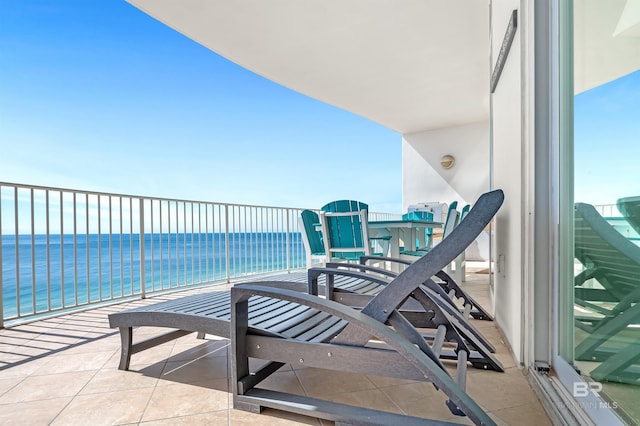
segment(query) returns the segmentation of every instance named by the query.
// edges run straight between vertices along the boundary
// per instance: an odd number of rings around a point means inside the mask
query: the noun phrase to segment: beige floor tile
[[[32,375],[44,375],[78,371],[97,370],[103,367],[108,360],[113,356],[113,350],[106,352],[93,352],[77,354],[68,354],[63,353],[55,356],[46,357],[47,361],[37,370]]]
[[[9,404],[0,406],[0,424],[8,426],[11,425],[19,426],[30,425],[49,425],[71,400],[70,396],[66,398],[58,398],[43,400]]]
[[[147,426],[201,426],[224,425],[229,425],[229,411],[226,410],[193,415],[169,418],[167,419],[157,420],[145,422],[141,422],[140,425]]]
[[[160,377],[161,381],[157,384],[160,386],[170,385],[176,383],[189,383],[200,382],[212,379],[226,379],[228,376],[228,362],[226,357],[222,357],[210,356],[188,361],[167,362]]]
[[[25,378],[0,378],[0,396],[14,387],[21,382]]]
[[[229,354],[228,340],[215,336],[200,340],[191,334],[132,356],[130,372],[118,371],[120,340],[117,330],[108,328],[107,314],[135,306],[142,306],[177,297],[166,295],[157,298],[129,302],[33,323],[0,331],[0,350],[4,353],[0,365],[0,424],[24,424],[26,411],[32,424],[69,424],[73,425],[126,423],[162,425],[257,424],[291,425],[297,424],[333,425],[333,422],[268,409],[260,415],[229,409],[232,405],[228,375]],[[299,365],[285,365],[258,387],[296,394],[308,394],[318,398],[394,412],[403,411],[411,415],[469,424],[468,418],[453,416],[444,403],[446,396],[430,384],[390,378],[327,371]],[[509,368],[505,374],[468,368],[468,389],[477,402],[492,410],[489,414],[499,425],[524,424],[550,424],[521,371],[517,369],[494,322],[471,320],[472,324],[497,346],[497,357]],[[488,276],[470,275],[465,286],[475,299],[483,303],[490,303],[487,288]],[[142,327],[134,331],[135,342],[170,331],[154,327]],[[252,369],[263,361],[251,360]],[[81,371],[52,374],[76,369]],[[455,363],[447,367],[453,372]]]
[[[293,369],[290,364],[285,364],[277,370],[278,372],[289,371],[293,371]]]
[[[523,405],[516,407],[508,408],[490,413],[493,418],[502,422],[506,425],[531,426],[551,426],[552,424],[548,417],[538,402],[536,402],[529,405]]]
[[[176,330],[167,328],[159,327],[142,326],[140,327],[133,328],[134,342],[136,337],[140,339],[144,339],[155,336],[157,336]],[[195,332],[188,335],[195,337]],[[174,340],[171,344],[175,344]],[[187,337],[186,335],[182,338]]]
[[[39,335],[29,332],[23,328],[26,326],[16,326],[12,327],[0,329],[0,341],[5,337],[13,337],[20,338],[26,340],[30,340],[37,337]]]
[[[442,419],[445,421],[452,423],[463,425],[474,425],[473,421],[471,421],[468,417],[464,416],[455,416],[455,415],[448,418]],[[496,421],[493,417],[491,418],[495,421]],[[491,417],[490,413],[489,416]]]
[[[374,389],[375,385],[364,375],[345,372],[340,372],[314,368],[307,368],[295,371],[307,395],[314,397],[320,398],[337,393],[341,393],[359,391],[369,389]]]
[[[282,426],[306,424],[307,425],[319,425],[321,424],[319,420],[315,418],[277,410],[265,409],[260,415],[239,410],[232,409],[230,412],[230,424],[234,426],[272,426]]]
[[[508,408],[535,404],[539,404],[538,399],[520,370],[512,369],[504,373],[486,372],[488,374],[474,374],[468,376],[467,385],[467,392],[481,405],[488,411],[496,411]]]
[[[7,363],[2,365],[3,368],[0,372],[0,379],[20,377],[26,377],[30,375],[48,361],[46,357],[42,358],[17,357],[9,359],[3,356],[3,361]]]
[[[498,360],[502,365],[505,370],[518,369],[515,361],[512,354],[507,351],[503,346],[496,346],[496,352],[493,354]]]
[[[132,355],[130,363],[132,365],[147,365],[153,363],[165,363],[171,355],[173,349],[174,343],[170,341],[170,343],[165,344],[154,347],[133,355]]]
[[[47,342],[52,344],[56,344],[73,345],[77,343],[81,343],[87,340],[84,336],[87,332],[86,331],[70,330],[62,330],[55,328],[54,329],[44,330],[40,334],[37,339],[40,342]]]
[[[208,381],[206,387],[196,384],[173,384],[165,386],[159,386],[154,389],[151,399],[143,415],[142,421],[147,421],[199,414],[222,410],[228,408],[228,401],[230,396],[228,392],[210,388],[213,385]],[[217,379],[219,388],[226,388],[227,384],[227,379]]]
[[[450,418],[452,414],[445,404],[447,398],[444,393],[436,390],[431,383],[417,382],[416,383],[387,387],[381,389],[387,396],[392,401],[405,413],[412,416],[442,420]]]
[[[7,343],[20,345],[30,341],[37,337],[39,335],[21,330],[19,326],[14,328],[6,328],[0,329],[0,343]]]
[[[74,396],[87,384],[96,373],[96,371],[83,371],[79,372],[72,372],[60,374],[33,376],[28,377],[8,391],[0,397],[0,404],[9,404],[19,402]]]
[[[327,396],[327,400],[343,404],[389,412],[402,414],[403,412],[381,389],[369,389],[367,390],[335,394]]]
[[[147,388],[111,393],[104,393],[78,396],[62,411],[52,424],[52,426],[83,426],[88,425],[95,426],[134,423],[139,421],[144,408],[148,404],[153,388]]]
[[[256,371],[270,363],[270,361],[252,358],[249,358],[249,369],[252,373]],[[307,366],[303,366],[299,364],[293,366],[290,364],[284,364],[276,371],[291,371],[295,370],[308,368]],[[231,351],[229,351],[228,355],[231,360]]]
[[[175,361],[190,360],[208,356],[226,357],[229,345],[228,341],[212,341],[196,339],[194,335],[191,342],[189,343],[177,341],[172,350],[171,356],[167,361]]]
[[[27,343],[19,345],[15,345],[7,343],[0,344],[0,351],[3,355],[3,358],[8,358],[13,356],[13,360],[23,358],[40,356],[50,353],[51,349],[43,346],[36,341],[31,341]],[[66,345],[57,345],[57,349],[63,349]]]
[[[67,355],[93,352],[114,351],[120,349],[120,338],[118,333],[114,335],[88,340],[80,344],[65,349],[63,353]]]
[[[106,361],[102,368],[103,369],[116,369],[119,367],[120,357],[120,351],[118,348],[118,350],[114,352],[110,358]],[[140,363],[135,364],[131,363],[130,368],[133,368],[134,365],[139,368],[143,368],[147,366],[147,365]]]
[[[389,377],[380,376],[372,375],[367,375],[367,377],[376,387],[381,388],[391,386],[396,386],[404,384],[417,383],[412,380],[400,379]]]
[[[152,388],[156,386],[162,371],[162,365],[152,365],[137,371],[126,371],[115,369],[103,369],[97,372],[94,376],[80,392],[80,395],[110,392],[118,392],[142,388]]]
[[[291,371],[282,371],[274,373],[260,383],[258,386],[260,388],[299,395],[305,395],[304,390],[295,372]]]

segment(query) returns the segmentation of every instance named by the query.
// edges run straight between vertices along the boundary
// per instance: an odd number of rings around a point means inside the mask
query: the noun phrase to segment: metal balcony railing
[[[302,209],[207,202],[105,193],[0,182],[0,327],[9,322],[17,322],[52,313],[130,298],[206,284],[225,283],[250,275],[289,271],[305,267],[306,256],[297,220]],[[382,213],[370,213],[371,220],[385,220],[396,216]]]
[[[598,205],[594,205],[594,207],[602,217],[622,217],[622,215],[618,209],[616,204],[602,204]]]
[[[248,275],[289,270],[304,267],[305,255],[297,220],[301,209],[275,207],[240,205],[115,194],[5,183],[0,183],[0,272],[2,321],[12,321],[83,306],[208,283],[224,283]]]

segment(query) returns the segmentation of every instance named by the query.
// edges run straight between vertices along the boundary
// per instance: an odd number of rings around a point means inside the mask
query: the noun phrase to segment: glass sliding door
[[[578,374],[582,380],[564,384],[583,408],[591,415],[599,410],[613,410],[625,423],[640,424],[640,276],[640,7],[637,2],[620,0],[576,0],[564,2],[565,19],[560,21],[560,90],[561,94],[560,137],[561,222],[560,227],[560,275],[558,292],[557,355]],[[589,403],[584,402],[583,396],[593,397]]]

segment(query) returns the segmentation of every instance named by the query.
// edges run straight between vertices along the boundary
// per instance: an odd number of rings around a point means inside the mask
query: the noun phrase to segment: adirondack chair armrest
[[[330,262],[325,264],[325,268],[338,269],[342,268],[345,269],[353,269],[365,272],[367,271],[372,272],[389,277],[390,278],[394,278],[398,275],[396,272],[381,268],[362,264],[356,264],[336,262]]]
[[[397,263],[405,265],[409,265],[413,262],[402,259],[392,257],[378,256],[361,256],[360,259],[360,264],[366,264],[370,260],[374,260],[380,262],[380,261]]]

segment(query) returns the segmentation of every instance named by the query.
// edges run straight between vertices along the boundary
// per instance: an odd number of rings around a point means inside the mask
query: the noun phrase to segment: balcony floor
[[[199,289],[120,304],[62,316],[0,330],[0,424],[59,425],[167,424],[196,425],[225,424],[240,425],[333,424],[312,418],[271,410],[258,415],[233,409],[228,376],[228,341],[210,335],[203,342],[190,335],[133,356],[130,371],[118,371],[120,340],[118,332],[108,327],[107,314],[131,307],[205,290]],[[268,379],[265,387],[400,413],[471,424],[468,419],[452,416],[444,404],[444,395],[428,384],[373,376],[329,372],[312,368],[292,368],[287,365]],[[469,369],[467,390],[499,425],[540,425],[551,424],[522,371],[516,367],[495,326],[491,322],[473,321],[497,348],[497,356],[507,369],[506,373]],[[487,273],[468,274],[466,289],[481,303],[489,303]],[[136,336],[158,332],[150,327],[137,331]]]

